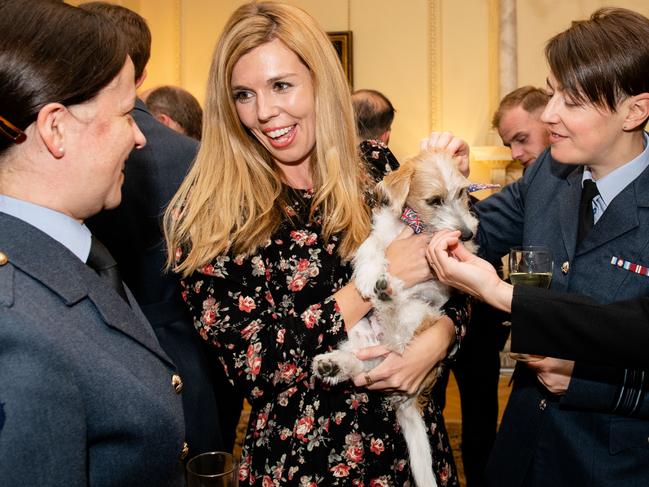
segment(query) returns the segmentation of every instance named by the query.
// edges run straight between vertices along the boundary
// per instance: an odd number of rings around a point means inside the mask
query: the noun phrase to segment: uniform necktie
[[[97,274],[109,284],[124,300],[128,305],[128,300],[116,262],[108,250],[99,240],[92,235],[90,253],[86,264],[98,273]]]
[[[591,179],[587,179],[583,181],[583,186],[580,203],[579,214],[579,221],[577,243],[581,243],[591,230],[594,225],[594,214],[592,204],[593,198],[599,194],[596,183]]]

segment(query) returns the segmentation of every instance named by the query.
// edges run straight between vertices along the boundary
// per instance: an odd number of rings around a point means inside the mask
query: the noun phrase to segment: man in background
[[[157,120],[171,129],[200,141],[202,132],[202,118],[203,114],[202,109],[197,99],[189,92],[181,88],[174,86],[161,86],[142,94],[142,99],[146,103],[147,107]]]
[[[390,138],[392,124],[396,111],[388,98],[380,92],[370,89],[356,90],[352,95],[352,102],[356,121],[359,152],[366,165],[370,175],[375,182],[380,181],[386,173],[399,168],[399,162],[389,149],[388,145]]]
[[[526,168],[535,162],[537,158],[549,145],[549,131],[546,124],[541,121],[541,115],[549,99],[544,90],[531,86],[523,86],[507,94],[501,101],[492,119],[492,127],[497,130],[505,146],[511,149],[513,159],[518,160]]]
[[[352,95],[352,102],[356,119],[358,136],[362,140],[376,140],[388,145],[390,137],[392,124],[396,111],[388,98],[378,91],[370,89],[362,89],[355,91]]]
[[[165,272],[166,251],[161,228],[161,215],[182,181],[196,154],[198,146],[196,141],[167,128],[153,117],[139,98],[131,115],[148,140],[145,148],[131,153],[125,165],[125,180],[122,190],[122,202],[118,208],[100,213],[86,222],[91,230],[106,245],[117,261],[124,281],[130,288],[153,327],[160,344],[176,365],[183,380],[182,394],[189,449],[188,458],[205,451],[231,450],[241,405],[232,399],[235,395],[230,385],[226,382],[218,359],[194,329],[192,320],[181,297],[179,279],[175,274]],[[145,20],[138,14],[124,7],[104,2],[90,2],[79,6],[86,10],[110,19],[121,31],[127,41],[130,56],[135,66],[136,86],[140,86],[146,77],[145,67],[150,55],[151,35]]]

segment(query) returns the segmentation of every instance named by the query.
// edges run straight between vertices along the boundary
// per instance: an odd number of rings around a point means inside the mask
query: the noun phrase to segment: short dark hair
[[[531,113],[546,106],[549,100],[549,97],[545,90],[532,86],[527,85],[516,89],[506,95],[500,102],[498,108],[494,114],[492,120],[492,128],[498,129],[502,117],[506,111],[518,106],[521,106],[526,112]]]
[[[73,105],[85,102],[93,98],[118,75],[127,60],[126,44],[115,27],[105,19],[59,1],[51,0],[13,0],[0,2],[0,115],[23,131],[35,121],[40,110],[49,103],[56,102],[66,105]],[[0,155],[13,143],[0,133]]]
[[[396,111],[387,97],[378,91],[369,89],[356,90],[352,95],[352,101],[356,120],[358,136],[364,140],[373,139],[377,139],[386,131],[390,130],[394,117]]]
[[[550,39],[546,45],[545,52],[549,66],[560,88],[564,91],[577,103],[590,103],[615,112],[617,104],[625,98],[649,91],[649,19],[638,13],[622,8],[603,8],[594,12],[588,20],[574,22],[570,28]]]
[[[189,92],[181,88],[173,86],[163,86],[155,89],[150,92],[146,99],[146,104],[150,111],[156,115],[163,114],[167,115],[182,127],[187,135],[200,141],[202,130],[202,118],[203,114],[202,109],[197,99]]]
[[[117,27],[125,37],[128,46],[129,54],[134,64],[135,70],[135,79],[139,80],[143,73],[150,58],[152,37],[150,30],[145,19],[135,12],[125,7],[101,1],[83,3],[79,7],[83,9],[105,17],[111,20]]]

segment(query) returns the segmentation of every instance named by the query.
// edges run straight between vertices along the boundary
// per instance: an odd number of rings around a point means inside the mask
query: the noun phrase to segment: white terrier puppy
[[[353,352],[359,349],[380,343],[401,355],[413,337],[434,324],[442,315],[440,308],[450,297],[450,288],[433,279],[406,289],[400,279],[389,274],[385,250],[408,224],[417,233],[423,231],[431,233],[442,229],[461,230],[461,239],[470,244],[478,223],[470,211],[468,193],[469,181],[458,171],[452,158],[444,152],[424,152],[404,162],[399,169],[388,174],[377,187],[380,204],[374,211],[372,232],[359,248],[354,259],[354,282],[361,295],[372,302],[374,310],[348,332],[348,340],[340,344],[336,351],[315,356],[312,367],[314,374],[327,383],[335,384],[373,369],[382,359],[360,361]],[[427,429],[418,408],[418,400],[428,401],[422,393],[429,392],[441,371],[440,365],[433,368],[414,396],[399,393],[391,394],[388,400],[397,407],[397,419],[408,446],[412,474],[418,487],[437,487],[435,475],[432,469],[432,458]]]

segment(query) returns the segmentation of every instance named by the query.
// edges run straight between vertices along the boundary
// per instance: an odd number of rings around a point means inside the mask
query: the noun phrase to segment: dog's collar
[[[425,227],[416,211],[411,208],[407,206],[404,208],[400,219],[409,226],[411,227],[415,234],[421,233],[425,228]]]
[[[497,189],[501,188],[501,184],[488,184],[476,183],[472,183],[467,186],[468,193],[469,192],[470,193],[486,189]]]

